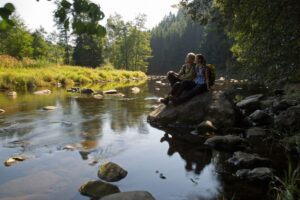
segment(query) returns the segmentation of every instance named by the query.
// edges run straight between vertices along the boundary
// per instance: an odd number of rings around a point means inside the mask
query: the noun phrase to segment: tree
[[[241,71],[254,75],[258,78],[266,79],[266,76],[271,79],[277,79],[286,76],[290,76],[294,74],[296,70],[299,70],[300,60],[300,27],[298,24],[300,20],[300,5],[298,0],[281,0],[267,1],[253,0],[249,1],[229,0],[184,0],[181,4],[185,7],[195,20],[214,18],[223,26],[226,32],[233,40],[233,44],[231,49],[235,56],[239,64]],[[206,12],[200,9],[202,7],[208,8]]]
[[[33,38],[29,31],[26,28],[24,24],[20,18],[18,16],[14,15],[11,20],[13,21],[14,26],[9,27],[1,32],[0,37],[0,52],[3,53],[19,58],[27,57],[31,57],[32,55],[33,50],[32,45]]]
[[[45,36],[46,32],[42,27],[32,33],[33,40],[32,41],[32,49],[33,47],[32,57],[35,59],[42,59],[46,60],[48,57],[50,49],[50,44],[45,40]]]
[[[91,2],[88,0],[74,0],[72,4],[68,0],[56,1],[57,6],[57,10],[55,11],[54,16],[56,23],[61,31],[63,38],[63,43],[65,47],[65,53],[66,63],[70,63],[70,42],[71,32],[76,38],[76,46],[74,50],[79,52],[73,52],[73,58],[76,64],[87,66],[91,66],[92,63],[92,67],[98,66],[102,60],[91,57],[90,50],[94,47],[98,47],[93,50],[93,54],[97,50],[99,51],[92,55],[100,54],[98,58],[102,57],[102,47],[98,49],[99,41],[99,37],[104,37],[106,32],[104,27],[99,24],[99,21],[104,18],[104,13],[100,10],[100,6]],[[90,60],[95,59],[93,63],[87,61]],[[87,58],[89,59],[79,60],[81,58]],[[99,61],[96,64],[95,61]],[[79,55],[84,54],[86,55]]]
[[[140,70],[146,72],[148,67],[148,60],[151,56],[150,39],[150,33],[145,30],[146,15],[141,15],[137,16],[134,22],[125,22],[120,15],[116,14],[116,15],[109,17],[107,21],[107,26],[108,34],[106,52],[109,51],[108,55],[110,60],[116,68],[131,70]]]

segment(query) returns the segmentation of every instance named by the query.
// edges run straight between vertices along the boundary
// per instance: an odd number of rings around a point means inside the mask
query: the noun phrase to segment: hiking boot
[[[160,99],[160,102],[166,105],[168,105],[169,101],[169,97],[164,98]]]

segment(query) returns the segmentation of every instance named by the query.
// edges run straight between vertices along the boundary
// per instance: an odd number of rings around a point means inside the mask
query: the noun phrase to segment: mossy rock
[[[121,192],[117,186],[97,180],[98,181],[89,181],[84,184],[79,188],[79,192],[83,195],[93,198],[101,198],[108,195]]]
[[[112,162],[107,162],[99,167],[98,173],[98,177],[103,180],[110,182],[113,182],[118,181],[126,177],[128,172],[118,165]]]

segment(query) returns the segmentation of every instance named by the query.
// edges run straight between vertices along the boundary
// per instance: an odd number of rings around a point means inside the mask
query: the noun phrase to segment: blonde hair
[[[194,61],[196,57],[195,53],[191,52],[187,54],[188,59],[189,58],[192,58]]]

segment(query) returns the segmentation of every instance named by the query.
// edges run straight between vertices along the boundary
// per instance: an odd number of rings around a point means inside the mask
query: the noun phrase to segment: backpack
[[[214,65],[210,64],[206,64],[206,67],[208,71],[209,81],[209,85],[212,86],[214,85],[216,76],[216,70]]]

